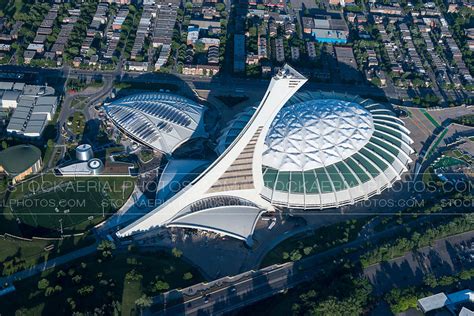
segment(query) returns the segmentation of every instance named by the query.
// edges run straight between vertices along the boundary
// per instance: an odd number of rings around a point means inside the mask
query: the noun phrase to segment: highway
[[[163,83],[175,85],[183,91],[192,90],[205,90],[213,92],[216,91],[221,95],[228,93],[235,93],[240,90],[243,95],[247,91],[262,91],[262,96],[269,84],[269,79],[264,79],[233,77],[226,75],[212,77],[190,76],[178,74],[171,74],[151,72],[142,73],[140,72],[128,72],[123,70],[123,67],[118,67],[114,70],[96,70],[78,69],[67,66],[60,68],[39,68],[10,65],[1,65],[0,71],[6,72],[25,73],[30,73],[45,77],[60,77],[65,78],[77,76],[86,76],[90,77],[101,76],[115,82],[124,81],[128,81],[146,83]],[[316,90],[331,91],[353,95],[362,95],[363,97],[382,98],[388,98],[389,102],[396,104],[401,104],[400,99],[408,97],[406,89],[396,87],[390,84],[383,88],[379,88],[373,85],[365,84],[328,83],[308,81],[302,89],[305,90],[318,91]],[[464,91],[463,97],[470,97],[474,96],[473,92]]]
[[[145,310],[145,315],[167,316],[184,315],[221,315],[267,298],[314,278],[318,273],[324,273],[324,267],[329,264],[334,264],[337,260],[342,261],[343,258],[353,262],[358,262],[360,253],[367,251],[366,244],[367,240],[372,244],[376,244],[388,238],[392,238],[405,229],[419,225],[430,220],[430,216],[422,216],[406,224],[396,226],[374,234],[370,236],[363,236],[352,241],[305,258],[299,261],[270,266],[256,271],[250,271],[231,277],[226,277],[206,283],[197,284],[181,290],[173,290],[162,295],[154,297],[152,308]],[[460,208],[445,209],[444,214],[458,213]],[[470,234],[465,234],[470,238]]]
[[[98,76],[107,77],[115,81],[127,81],[149,83],[163,83],[177,85],[181,90],[192,89],[214,91],[219,91],[219,94],[234,93],[241,90],[244,95],[246,91],[262,90],[262,95],[268,86],[269,79],[240,78],[236,77],[221,76],[211,77],[187,76],[176,74],[127,72],[115,70],[113,71],[100,71],[77,69],[66,67],[54,69],[5,65],[0,67],[0,71],[23,73],[33,73],[45,77],[57,77],[59,76],[64,78],[78,76]],[[333,91],[357,95],[361,95],[373,97],[388,97],[392,102],[396,102],[399,98],[400,94],[405,95],[406,91],[399,91],[395,88],[385,90],[369,85],[361,84],[357,85],[353,84],[331,83],[307,82],[302,89],[315,90]]]
[[[193,287],[183,290],[188,293],[185,297],[181,296],[179,291],[173,291],[162,297],[156,297],[153,303],[166,307],[159,311],[147,310],[144,315],[192,315],[205,314],[220,315],[240,308],[272,296],[283,291],[310,279],[316,273],[317,269],[312,273],[307,271],[304,273],[295,273],[296,268],[296,264],[292,263],[288,263],[282,265],[269,267],[255,272],[251,271],[234,277],[226,278],[228,283],[223,285],[223,279],[213,283],[215,288],[211,290],[205,291],[206,295],[203,295]],[[178,301],[184,298],[184,303],[176,304],[168,308],[166,306],[169,301]],[[222,285],[219,286],[220,281]]]

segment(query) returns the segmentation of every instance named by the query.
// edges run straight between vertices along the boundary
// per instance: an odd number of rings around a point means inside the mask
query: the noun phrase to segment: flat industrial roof
[[[445,306],[448,302],[449,301],[447,296],[443,293],[437,293],[439,294],[432,295],[418,300],[418,303],[425,313],[434,310],[439,309]]]
[[[2,100],[17,101],[20,94],[20,92],[18,91],[6,91],[3,93]]]

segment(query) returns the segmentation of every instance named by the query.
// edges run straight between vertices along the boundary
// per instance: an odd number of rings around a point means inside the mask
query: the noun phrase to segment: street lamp
[[[62,238],[63,232],[62,219],[59,219],[60,226],[60,230],[61,236]]]

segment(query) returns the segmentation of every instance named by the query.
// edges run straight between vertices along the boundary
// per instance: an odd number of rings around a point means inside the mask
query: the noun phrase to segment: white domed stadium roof
[[[296,208],[327,208],[343,206],[365,200],[391,186],[407,170],[407,166],[411,161],[410,155],[413,151],[410,146],[413,142],[402,121],[383,105],[367,99],[340,94],[319,92],[298,94],[285,105],[272,123],[265,141],[265,149],[262,159],[262,170],[265,186],[261,194],[274,205]]]
[[[413,152],[411,147],[412,141],[404,124],[392,111],[385,106],[368,99],[342,94],[322,92],[308,92],[297,94],[288,101],[271,124],[263,146],[262,167],[264,187],[261,195],[275,206],[298,208],[317,208],[322,209],[352,204],[380,193],[401,178],[401,174],[408,170],[407,165],[412,161],[410,156]],[[248,122],[254,109],[250,109],[237,116],[228,125],[219,139],[217,151],[222,154]]]
[[[372,116],[368,111],[357,103],[336,99],[314,99],[285,106],[279,113],[271,125],[265,141],[263,160],[263,165],[282,171],[305,171],[333,164],[353,155],[366,145],[373,133],[374,127]]]

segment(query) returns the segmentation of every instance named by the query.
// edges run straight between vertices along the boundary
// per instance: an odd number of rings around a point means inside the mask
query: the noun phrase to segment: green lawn
[[[298,260],[304,256],[311,255],[353,240],[357,237],[357,235],[364,224],[368,222],[369,218],[363,218],[361,219],[348,221],[319,228],[308,234],[306,233],[294,236],[283,241],[266,254],[260,266],[264,267],[285,262]]]
[[[72,132],[76,135],[82,135],[84,131],[85,125],[85,119],[84,114],[79,112],[75,112],[73,116],[68,119],[71,125],[69,125]]]
[[[154,155],[152,151],[150,150],[141,150],[139,154],[141,161],[144,161],[142,162],[146,163],[150,161],[154,158]]]
[[[456,150],[446,152],[445,155],[452,157],[454,157],[462,160],[468,163],[472,163],[472,158],[470,155],[466,154],[465,154],[458,149],[454,149]]]
[[[434,117],[424,109],[419,110],[424,114],[427,119],[437,128],[441,126],[436,120],[436,119],[432,118]]]
[[[31,241],[8,238],[0,238],[0,275],[9,275],[18,271],[26,269],[45,260],[45,259],[59,256],[68,252],[75,248],[89,245],[95,242],[95,239],[89,235],[85,235],[81,236],[73,237],[57,241],[37,240]],[[45,247],[53,245],[52,250],[46,251]]]
[[[429,166],[424,172],[422,176],[422,180],[424,184],[431,184],[435,182],[435,178],[433,176],[433,171],[434,173],[433,167]]]
[[[458,165],[467,165],[467,163],[463,160],[447,156],[443,157],[438,161],[438,162],[433,165],[433,168],[448,167]]]
[[[435,151],[445,136],[449,129],[447,126],[441,133],[436,140],[434,144],[432,144],[428,153],[425,157],[425,159],[428,159]]]
[[[156,280],[161,280],[169,284],[170,288],[182,288],[203,281],[198,271],[186,262],[167,253],[161,252],[146,253],[124,252],[119,252],[112,258],[103,258],[99,253],[83,258],[68,265],[45,271],[42,276],[37,276],[15,283],[17,292],[4,296],[0,302],[0,310],[7,315],[11,315],[21,310],[23,315],[70,315],[74,312],[86,314],[93,314],[94,309],[99,307],[104,311],[104,315],[120,314],[119,310],[132,310],[135,300],[132,296],[140,295],[141,290],[149,296],[157,295],[152,286]],[[127,285],[126,274],[132,270],[141,275],[143,279]],[[53,292],[47,294],[45,290],[38,288],[38,282],[42,279],[46,279],[49,286]],[[187,272],[191,272],[195,278],[185,281],[182,275]],[[85,288],[90,289],[85,293],[80,290]],[[121,301],[124,295],[128,297],[126,301]]]
[[[124,286],[122,298],[122,316],[132,316],[136,315],[134,311],[136,311],[135,301],[142,295],[142,291],[141,282],[136,280],[128,280],[124,279]]]
[[[106,217],[112,214],[125,203],[133,190],[135,179],[130,177],[90,177],[78,178],[56,177],[49,173],[42,178],[38,177],[22,184],[11,194],[8,204],[8,210],[14,219],[18,218],[21,222],[30,226],[57,230],[62,226],[64,230],[69,232],[86,230],[91,226],[100,222]]]

